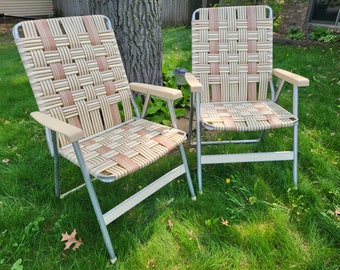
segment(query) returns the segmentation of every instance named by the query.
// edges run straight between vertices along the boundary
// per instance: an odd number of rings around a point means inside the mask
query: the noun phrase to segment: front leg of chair
[[[298,169],[298,124],[297,122],[294,126],[293,131],[293,176],[294,186],[297,187],[298,181],[297,177]],[[298,116],[298,86],[294,85],[293,88],[293,113],[297,118]]]
[[[294,124],[293,133],[293,178],[294,186],[297,187],[298,181],[297,177],[298,167],[298,124],[297,122],[295,126]],[[293,88],[293,113],[297,118],[298,116],[298,86],[294,85]]]
[[[293,137],[294,135],[293,142],[293,180],[295,188],[297,188],[298,182],[298,123],[296,123],[293,128]]]
[[[202,168],[201,149],[201,135],[200,116],[200,94],[198,91],[196,94],[196,137],[197,143],[196,141],[197,163],[197,173],[198,183],[199,193],[202,194]]]
[[[90,198],[92,204],[99,224],[104,240],[108,253],[109,254],[111,263],[115,263],[117,259],[116,255],[115,255],[111,240],[104,220],[103,214],[98,201],[91,179],[89,172],[87,171],[85,162],[81,151],[80,146],[78,141],[76,141],[72,143],[72,144],[74,148],[79,165],[89,194]]]

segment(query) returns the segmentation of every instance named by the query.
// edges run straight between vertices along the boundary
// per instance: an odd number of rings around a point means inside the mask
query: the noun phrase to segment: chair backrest
[[[124,121],[132,118],[131,93],[119,51],[110,21],[105,17],[98,15],[91,16],[56,18],[21,22],[21,29],[16,29],[14,34],[17,46],[29,79],[39,110],[61,120],[83,129],[85,136],[90,136],[114,126]],[[68,144],[67,140],[60,136],[60,145]],[[124,111],[124,119],[121,118],[120,111],[121,105]],[[19,33],[23,37],[18,37]]]
[[[192,27],[192,73],[199,79],[203,86],[203,91],[201,97],[202,102],[221,102],[255,100],[263,100],[267,99],[269,81],[271,80],[272,74],[272,43],[273,39],[272,26],[272,12],[270,8],[265,6],[248,6],[209,8],[203,8],[198,10],[193,14]]]

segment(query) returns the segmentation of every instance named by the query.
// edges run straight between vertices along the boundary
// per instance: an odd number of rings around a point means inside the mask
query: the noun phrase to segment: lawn
[[[118,259],[115,265],[110,265],[98,225],[86,190],[80,190],[61,200],[54,197],[53,172],[53,162],[48,152],[42,128],[30,118],[29,113],[37,109],[14,43],[5,36],[0,36],[0,182],[0,269],[235,269],[340,269],[340,166],[339,162],[340,138],[340,51],[331,46],[311,47],[275,45],[274,52],[275,67],[280,67],[303,75],[310,79],[310,87],[300,89],[299,102],[299,189],[293,189],[290,162],[215,165],[203,166],[203,192],[195,202],[190,199],[184,177],[177,180],[120,218],[108,227]],[[175,153],[168,158],[160,160],[155,167],[147,168],[142,171],[114,184],[95,183],[95,188],[102,192],[100,199],[105,205],[127,196],[145,184],[147,178],[159,175],[172,163],[176,162],[179,156]],[[170,71],[180,66],[190,70],[190,30],[184,27],[164,29],[163,71],[170,77]],[[265,139],[265,144],[250,146],[257,150],[266,147],[283,147],[290,144],[290,133],[286,131],[273,131]],[[71,233],[75,228],[83,243],[76,251],[64,249],[61,235],[66,232]],[[63,161],[62,179],[67,187],[81,180],[79,170]],[[187,146],[187,153],[193,178],[196,176],[195,153]],[[281,101],[287,107],[291,99],[291,89],[288,85]]]

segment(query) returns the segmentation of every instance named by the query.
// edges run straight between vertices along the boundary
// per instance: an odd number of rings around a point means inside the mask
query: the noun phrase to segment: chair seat
[[[294,125],[298,120],[296,116],[289,112],[273,101],[248,101],[250,102],[205,103],[201,104],[200,112],[201,122],[206,129],[211,130],[236,131],[253,131],[266,130],[276,128],[289,127]]]
[[[186,133],[180,130],[162,125],[142,119],[134,119],[124,124],[107,131],[85,139],[80,142],[81,149],[85,159],[87,168],[92,176],[104,182],[111,182],[129,174],[152,163],[159,158],[165,155],[186,140]],[[68,145],[60,149],[60,154],[75,164],[79,165],[72,145]]]

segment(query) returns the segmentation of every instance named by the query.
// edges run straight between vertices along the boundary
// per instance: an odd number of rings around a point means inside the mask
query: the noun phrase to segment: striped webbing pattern
[[[266,17],[266,6],[241,6],[237,7],[203,8],[199,10],[199,18],[192,21],[192,73],[199,79],[203,86],[202,102],[222,102],[256,100],[265,100],[267,97],[268,83],[271,78],[272,62],[272,19]]]
[[[90,136],[119,124],[123,121],[120,116],[118,104],[122,104],[124,110],[125,120],[132,119],[132,113],[130,99],[131,95],[127,79],[113,31],[108,29],[102,16],[90,16],[47,19],[23,22],[22,27],[24,36],[16,41],[21,56],[27,73],[40,111],[66,122],[83,129],[85,136]],[[61,145],[68,144],[67,140],[60,136]]]
[[[266,130],[274,128],[290,127],[299,120],[292,114],[277,104],[271,101],[250,101],[248,102],[220,103],[209,103],[201,104],[200,116],[204,126],[208,129],[214,130],[237,131],[251,131]]]
[[[93,176],[103,181],[110,181],[115,180],[144,167],[150,164],[176,147],[186,139],[186,134],[182,131],[155,123],[143,119],[139,119],[115,128],[92,138],[91,137],[81,142],[80,144],[85,160],[87,168]],[[75,163],[78,164],[73,147],[69,145],[59,150],[61,155]]]

